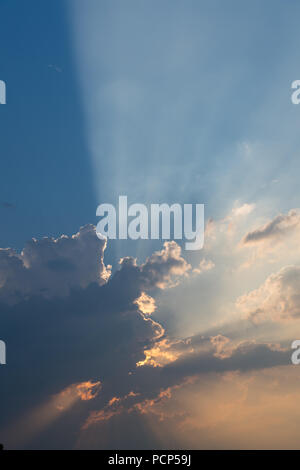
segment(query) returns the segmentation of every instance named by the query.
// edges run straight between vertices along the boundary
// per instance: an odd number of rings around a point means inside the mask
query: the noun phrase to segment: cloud
[[[280,449],[285,448],[298,449],[298,438],[297,431],[299,424],[299,371],[297,367],[278,367],[260,371],[238,372],[227,372],[222,374],[213,374],[201,375],[198,379],[181,387],[172,389],[170,397],[162,399],[148,408],[145,420],[150,427],[158,441],[159,449],[241,449]],[[98,428],[91,427],[87,438],[100,431],[104,434],[111,434],[118,424],[122,426],[121,416],[117,416],[106,423],[98,423]],[[138,425],[133,412],[125,419],[134,425]],[[147,444],[154,446],[155,441],[153,437]]]
[[[211,343],[215,346],[216,350],[215,354],[214,355],[222,359],[223,358],[230,357],[231,353],[232,355],[232,350],[228,348],[228,343],[230,343],[230,339],[220,334],[219,335],[211,337],[210,339]]]
[[[167,364],[171,363],[178,359],[183,353],[182,348],[182,344],[189,344],[184,341],[169,340],[168,338],[164,338],[156,342],[148,349],[144,349],[144,359],[137,363],[137,367],[148,365],[155,367],[162,367]],[[188,348],[184,351],[187,352]]]
[[[156,308],[155,299],[148,295],[144,292],[142,292],[139,298],[134,301],[134,302],[138,307],[141,312],[146,315],[149,315],[155,312]]]
[[[205,258],[201,260],[198,267],[193,269],[193,273],[198,274],[200,274],[206,271],[208,271],[214,268],[215,266],[214,262],[210,260],[206,260]]]
[[[271,322],[280,322],[300,319],[300,266],[288,266],[283,268],[278,272],[270,275],[259,288],[241,296],[237,300],[236,304],[238,309],[248,318],[255,323]]]
[[[78,383],[80,384],[75,384],[75,391],[80,398],[80,399],[84,401],[93,399],[98,394],[101,389],[101,383],[102,382],[98,381],[94,383],[90,381],[86,381],[88,382]]]
[[[274,367],[280,365],[288,365],[290,358],[290,352],[274,344],[243,341],[236,345],[231,344],[224,354],[224,344],[229,346],[230,340],[220,335],[214,338],[201,338],[201,343],[213,346],[203,349],[191,349],[188,343],[182,343],[188,346],[187,351],[182,350],[180,355],[171,358],[163,367],[159,368],[149,361],[145,363],[143,368],[137,370],[135,374],[135,387],[139,393],[131,395],[131,399],[127,401],[127,397],[110,402],[101,409],[90,414],[83,426],[84,430],[105,420],[105,421],[123,413],[130,414],[137,411],[143,414],[155,412],[154,407],[160,400],[171,398],[173,391],[189,383],[193,383],[200,376],[213,373],[246,372]]]
[[[299,209],[292,209],[286,214],[281,214],[275,217],[275,218],[256,230],[249,232],[245,235],[242,241],[243,245],[259,243],[265,241],[272,241],[273,243],[285,236],[289,234],[294,230],[299,227],[300,221],[300,214]]]
[[[253,202],[252,204],[244,203],[243,205],[234,207],[232,210],[232,216],[235,217],[245,216],[248,215],[255,209],[256,206]]]
[[[22,447],[22,435],[15,439],[10,426],[24,416],[34,428],[37,421],[37,410],[45,410],[44,405],[52,402],[52,397],[77,397],[63,414],[59,413],[55,422],[50,420],[47,407],[47,425],[32,437],[31,445],[39,447],[57,446],[59,434],[63,446],[73,446],[74,430],[88,432],[89,427],[112,420],[156,414],[156,406],[169,400],[173,393],[203,374],[256,370],[289,363],[289,353],[266,342],[237,341],[222,333],[221,328],[212,335],[194,335],[187,337],[170,337],[165,327],[158,319],[159,311],[156,301],[156,295],[169,289],[174,295],[181,280],[194,280],[192,267],[182,256],[180,247],[174,242],[165,242],[162,249],[154,253],[139,265],[134,258],[126,257],[120,261],[119,269],[112,275],[104,263],[105,243],[96,237],[94,226],[87,226],[71,237],[63,236],[56,240],[49,238],[29,242],[20,255],[9,249],[0,251],[1,283],[0,293],[1,335],[7,346],[7,365],[0,370],[4,385],[0,409],[2,424],[0,439],[9,447]],[[176,419],[176,413],[159,410],[157,418]],[[212,262],[202,261],[201,270],[212,269]],[[64,407],[64,399],[59,406]]]
[[[13,442],[18,446],[23,447],[38,434],[61,418],[67,412],[74,407],[75,404],[81,401],[93,400],[98,395],[101,390],[101,381],[94,382],[88,381],[86,382],[71,384],[60,392],[51,396],[48,400],[26,413],[20,418],[9,426],[5,432],[5,438],[7,443]]]
[[[56,296],[67,296],[71,289],[77,287],[85,287],[94,281],[100,285],[104,284],[110,275],[110,266],[106,267],[103,260],[106,243],[96,237],[95,229],[91,224],[81,228],[79,232],[71,237],[64,235],[57,239],[46,237],[40,240],[33,239],[27,243],[20,254],[9,248],[0,250],[0,300],[8,302],[16,302],[27,296],[40,295],[49,298]]]
[[[112,277],[103,260],[106,244],[96,236],[94,226],[85,226],[73,237],[63,236],[57,239],[47,238],[29,241],[20,255],[11,249],[0,250],[0,286],[1,334],[7,345],[8,354],[7,367],[1,369],[8,392],[0,404],[3,425],[53,395],[75,383],[105,383],[104,398],[109,383],[118,382],[118,392],[127,386],[129,374],[144,357],[144,350],[164,335],[164,328],[156,321],[148,317],[154,312],[155,300],[146,292],[150,290],[171,288],[190,270],[190,266],[181,256],[181,248],[175,242],[166,242],[162,250],[156,252],[139,266],[133,258],[122,259],[119,270]],[[88,398],[94,394],[92,388],[88,390],[78,389],[83,397]],[[22,392],[22,402],[18,399]],[[26,381],[23,373],[26,369]]]
[[[181,248],[176,242],[173,241],[169,242],[164,242],[164,248],[160,251],[158,251],[151,255],[141,267],[140,272],[146,287],[156,286],[162,289],[173,287],[176,285],[180,277],[186,276],[191,269],[191,265],[181,256]]]

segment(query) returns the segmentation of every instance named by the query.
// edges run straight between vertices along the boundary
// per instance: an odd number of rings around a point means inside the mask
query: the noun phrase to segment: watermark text
[[[0,80],[0,104],[6,104],[6,83],[2,80]]]
[[[102,217],[98,223],[96,229],[97,236],[101,239],[130,239],[134,240],[141,239],[159,239],[170,240],[171,238],[179,240],[186,240],[185,247],[186,250],[199,250],[203,248],[204,240],[204,204],[182,204],[177,203],[170,205],[165,203],[161,204],[150,204],[150,212],[146,205],[137,203],[128,206],[127,196],[119,196],[118,208],[111,204],[100,204],[97,209],[96,215]],[[129,216],[132,220],[128,221]]]
[[[5,365],[6,363],[6,345],[4,341],[0,340],[0,365]]]

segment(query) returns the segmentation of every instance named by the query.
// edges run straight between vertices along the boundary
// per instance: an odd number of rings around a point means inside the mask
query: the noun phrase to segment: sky
[[[7,364],[0,366],[0,440],[6,448],[43,449],[92,449],[192,448],[199,449],[254,448],[298,448],[297,433],[300,424],[298,367],[291,363],[291,342],[300,338],[300,262],[299,143],[300,107],[291,102],[291,83],[300,78],[299,26],[300,5],[297,1],[271,0],[187,0],[129,0],[30,0],[26,2],[0,0],[0,79],[6,82],[7,103],[0,106],[0,220],[0,337],[7,345]],[[129,203],[205,204],[204,249],[188,252],[181,240],[100,240],[95,233],[97,205],[104,203],[117,204],[120,195],[127,195]]]

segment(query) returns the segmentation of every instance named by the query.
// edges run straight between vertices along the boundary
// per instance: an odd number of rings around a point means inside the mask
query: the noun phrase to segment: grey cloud
[[[70,289],[78,286],[85,287],[92,282],[103,284],[106,280],[109,273],[103,262],[105,242],[97,238],[94,227],[90,225],[81,228],[79,232],[71,237],[64,235],[57,239],[46,237],[40,240],[33,239],[27,243],[20,254],[9,248],[0,250],[0,300],[12,302],[18,301],[26,296],[42,293],[47,297],[68,295]]]
[[[6,442],[5,430],[22,415],[72,384],[88,380],[101,381],[102,389],[98,396],[92,400],[78,404],[27,446],[70,447],[74,445],[74,440],[89,416],[106,408],[109,402],[114,396],[123,397],[121,412],[127,413],[133,406],[136,414],[146,400],[156,399],[166,395],[169,388],[179,386],[189,377],[211,372],[223,372],[229,370],[247,370],[288,363],[287,353],[273,348],[269,345],[231,345],[224,357],[216,357],[216,347],[209,337],[198,336],[178,340],[174,346],[179,358],[162,367],[136,367],[137,363],[145,358],[144,350],[160,346],[160,340],[171,341],[166,335],[158,340],[155,331],[155,323],[142,315],[135,302],[143,292],[170,287],[190,271],[190,266],[181,256],[180,248],[173,242],[165,243],[162,250],[153,254],[140,266],[133,258],[124,258],[115,274],[108,278],[103,259],[105,244],[97,239],[93,226],[82,228],[74,237],[62,237],[58,240],[46,239],[30,242],[19,255],[9,249],[0,251],[0,299],[1,337],[7,343],[7,365],[0,368],[1,382],[0,414],[1,418],[0,441],[11,447],[17,446],[16,441]],[[62,290],[60,285],[64,281],[66,289]],[[223,344],[228,348],[229,342]]]
[[[154,323],[145,320],[134,301],[146,290],[166,287],[172,284],[172,280],[184,275],[189,267],[180,254],[180,249],[175,243],[166,243],[163,249],[150,257],[139,267],[133,258],[127,258],[122,261],[119,270],[111,277],[105,277],[107,271],[103,261],[105,244],[96,237],[94,226],[83,227],[73,238],[64,236],[56,240],[48,238],[28,243],[20,255],[9,249],[0,251],[1,280],[0,299],[1,336],[7,344],[7,366],[0,369],[2,387],[0,404],[1,428],[53,394],[57,393],[73,383],[89,380],[99,380],[112,385],[103,387],[102,400],[109,396],[107,391],[117,387],[122,394],[138,361],[143,360],[145,347],[149,347],[156,336]],[[5,435],[1,438],[5,442]]]
[[[203,374],[221,373],[232,371],[241,373],[290,364],[290,351],[282,349],[277,346],[268,343],[262,344],[251,342],[243,342],[233,347],[228,357],[223,358],[215,354],[215,347],[196,352],[184,354],[181,358],[162,368],[145,367],[136,370],[134,377],[134,383],[127,381],[127,388],[123,394],[123,399],[112,404],[108,403],[104,408],[92,411],[82,428],[87,433],[90,426],[101,426],[104,421],[108,421],[124,414],[131,414],[144,409],[147,405],[151,411],[152,406],[171,396],[173,390],[199,377]],[[200,337],[191,339],[195,346],[212,344],[209,338]],[[120,396],[120,387],[110,390],[110,396]],[[128,395],[132,390],[136,393]],[[97,399],[93,404],[96,408]],[[108,388],[113,384],[107,384]]]
[[[255,230],[250,232],[245,235],[242,241],[244,244],[257,243],[261,241],[277,238],[278,237],[287,234],[300,225],[300,214],[298,209],[294,209],[285,214],[281,214],[277,216],[272,220],[263,226]]]

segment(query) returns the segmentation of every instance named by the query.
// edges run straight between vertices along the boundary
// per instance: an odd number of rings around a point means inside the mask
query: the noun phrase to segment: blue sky
[[[82,225],[94,219],[96,202],[91,182],[91,171],[86,143],[83,132],[83,120],[77,84],[77,78],[74,70],[64,3],[59,1],[48,2],[32,1],[29,8],[25,2],[0,0],[1,29],[0,33],[1,79],[6,81],[7,89],[7,105],[0,108],[2,168],[0,176],[0,201],[14,204],[12,209],[1,207],[1,246],[11,246],[21,249],[25,241],[33,237],[75,232]]]
[[[0,105],[0,322],[0,339],[7,344],[7,364],[1,364],[0,439],[9,448],[297,448],[300,417],[299,372],[291,363],[291,344],[300,333],[300,260],[299,149],[300,107],[291,103],[291,83],[300,78],[299,18],[300,3],[293,0],[85,0],[0,0],[0,77],[7,85],[7,105]],[[206,226],[203,250],[186,252],[181,242],[98,240],[95,231],[97,205],[117,202],[120,195],[127,195],[130,203],[205,203]]]
[[[237,199],[274,198],[282,210],[293,200],[295,182],[290,177],[298,171],[297,147],[298,109],[290,103],[290,83],[297,78],[299,60],[297,12],[300,8],[295,1],[286,6],[282,1],[249,2],[228,1],[225,6],[220,1],[160,2],[57,1],[43,2],[32,0],[29,8],[19,2],[2,0],[0,4],[1,22],[0,42],[1,58],[0,78],[7,82],[8,104],[0,108],[2,169],[0,201],[15,204],[14,209],[1,207],[1,246],[12,246],[20,249],[28,238],[48,235],[71,234],[83,224],[96,222],[95,212],[98,203],[115,201],[119,194],[128,194],[134,202],[178,201],[206,203],[206,217],[219,215]],[[259,147],[249,162],[243,161],[242,150],[245,141]],[[286,168],[289,173],[289,182],[283,181]],[[279,186],[271,185],[272,180],[279,180]],[[275,198],[280,187],[280,202]]]
[[[95,189],[100,195],[104,187],[107,194],[114,197],[122,191],[147,201],[156,198],[201,200],[207,204],[208,215],[221,214],[234,198],[258,198],[260,186],[278,178],[282,162],[293,158],[286,143],[295,140],[297,110],[290,105],[290,89],[291,77],[297,76],[297,43],[298,31],[296,2],[285,8],[281,2],[226,2],[226,6],[219,2],[171,2],[134,2],[129,5],[121,2],[88,2],[84,5],[80,2],[69,2],[73,26],[72,31],[85,110],[87,138],[96,176]],[[251,168],[244,162],[240,145],[247,143],[261,146],[263,155],[252,154]],[[105,181],[101,180],[101,170],[109,177]]]

